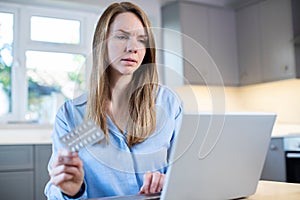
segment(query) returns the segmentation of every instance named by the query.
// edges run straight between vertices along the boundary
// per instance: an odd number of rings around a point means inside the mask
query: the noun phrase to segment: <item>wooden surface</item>
[[[241,200],[243,199],[248,200],[300,200],[300,184],[295,184],[282,182],[264,181],[260,181],[258,185],[257,190],[255,194],[246,198],[241,198]],[[113,200],[111,199],[118,200],[129,200],[136,199],[137,196],[133,195],[131,196],[110,197],[102,198],[98,198],[88,199],[91,200],[100,200],[105,199]]]
[[[247,198],[247,199],[252,200],[300,200],[300,184],[296,184],[279,182],[264,181],[260,181],[257,190],[255,194]]]

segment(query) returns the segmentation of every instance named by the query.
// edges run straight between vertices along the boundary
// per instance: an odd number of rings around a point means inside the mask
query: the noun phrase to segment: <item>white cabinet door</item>
[[[267,0],[243,8],[237,11],[238,50],[240,71],[240,81],[241,85],[273,81],[296,77],[293,41],[291,4],[290,0]]]
[[[291,3],[289,0],[268,0],[260,3],[260,18],[261,40],[262,54],[263,78],[264,82],[296,77],[295,76],[295,64],[294,57],[292,24]]]
[[[239,84],[239,73],[237,53],[236,23],[235,12],[232,10],[210,7],[208,10],[208,29],[209,35],[208,33],[209,39],[208,38],[209,46],[209,52],[219,69],[225,84],[228,85],[235,85],[235,86]]]
[[[240,79],[240,84],[243,85],[249,84],[258,83],[262,82],[262,77],[261,54],[260,41],[259,18],[259,5],[255,4],[237,11],[237,18],[238,52],[239,61],[240,73],[239,71]]]
[[[212,66],[211,62],[209,62],[208,57],[209,57],[207,51],[209,51],[208,21],[207,14],[208,10],[205,6],[200,6],[196,4],[180,3],[180,23],[182,28],[181,30],[182,34],[183,50],[184,72],[185,84],[204,84],[211,81],[211,79],[209,76],[209,70]]]
[[[198,4],[180,3],[180,16],[183,34],[183,54],[185,59],[184,72],[186,78],[193,84],[206,84],[219,85],[224,83],[226,85],[238,85],[239,83],[237,53],[236,30],[235,12],[231,10],[200,5]]]

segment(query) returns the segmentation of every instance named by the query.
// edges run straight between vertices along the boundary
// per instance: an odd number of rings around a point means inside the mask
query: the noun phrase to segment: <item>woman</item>
[[[124,2],[111,4],[104,12],[99,20],[95,31],[93,43],[93,63],[88,94],[66,102],[59,110],[56,117],[53,141],[53,153],[49,163],[49,172],[51,179],[45,189],[46,196],[50,199],[62,199],[91,198],[108,196],[125,195],[140,193],[154,193],[162,190],[165,174],[167,169],[169,152],[175,135],[178,131],[181,122],[182,112],[181,103],[171,90],[159,85],[156,65],[155,44],[153,34],[150,29],[150,23],[145,13],[138,7],[132,3]],[[58,139],[82,123],[86,119],[94,121],[103,131],[105,135],[105,140],[74,153],[65,150]]]

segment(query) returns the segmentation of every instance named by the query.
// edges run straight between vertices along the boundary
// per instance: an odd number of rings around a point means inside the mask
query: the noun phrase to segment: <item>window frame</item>
[[[86,66],[86,75],[85,80],[88,80],[92,59],[92,52],[91,46],[95,23],[98,17],[98,14],[91,12],[87,12],[78,10],[55,7],[50,7],[30,5],[22,5],[10,3],[4,3],[0,2],[0,12],[9,13],[14,14],[13,57],[11,80],[11,86],[12,90],[11,97],[11,112],[0,117],[0,122],[19,121],[25,121],[28,103],[28,84],[26,74],[26,57],[25,55],[26,51],[39,51],[63,53],[80,54],[84,56],[86,60],[85,64]],[[31,40],[30,35],[30,22],[31,16],[37,16],[54,18],[72,20],[76,20],[80,22],[80,40],[79,44],[67,44],[36,41]]]
[[[0,4],[0,12],[13,14],[13,46],[12,44],[13,52],[13,60],[11,72],[11,102],[10,100],[11,108],[11,112],[5,115],[1,116],[0,117],[0,121],[9,121],[17,119],[18,113],[18,107],[15,101],[17,98],[17,93],[16,89],[17,87],[15,83],[17,82],[17,77],[15,71],[16,71],[14,66],[16,66],[15,57],[17,57],[19,53],[18,53],[17,49],[19,49],[18,43],[16,42],[15,42],[19,32],[19,21],[17,18],[18,15],[19,17],[20,7],[14,4],[9,5],[1,3]]]

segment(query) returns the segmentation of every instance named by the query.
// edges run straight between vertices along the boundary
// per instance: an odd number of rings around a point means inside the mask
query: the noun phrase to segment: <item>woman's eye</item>
[[[128,36],[122,35],[117,35],[116,38],[122,40],[128,39]]]
[[[147,40],[143,39],[139,40],[139,42],[143,43],[141,44],[146,44],[147,42]]]

